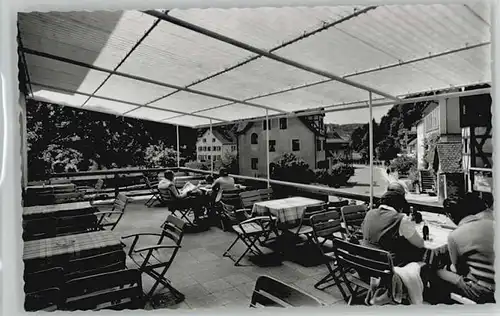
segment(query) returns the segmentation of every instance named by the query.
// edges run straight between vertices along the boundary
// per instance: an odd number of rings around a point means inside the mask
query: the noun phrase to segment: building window
[[[212,142],[215,142],[216,141],[215,138],[212,138]]]
[[[276,141],[274,140],[269,140],[269,152],[274,152],[276,151],[275,147],[276,145]]]
[[[326,150],[327,145],[325,144],[327,144],[326,140],[327,139],[323,140],[323,150],[327,151]]]
[[[321,151],[322,149],[321,147],[322,143],[320,139],[317,139],[316,142],[317,151]]]
[[[221,155],[217,155],[216,157],[217,158],[215,159],[220,161],[221,159]]]
[[[237,150],[236,145],[232,145],[231,147],[231,151],[236,151]]]
[[[300,151],[300,141],[297,139],[293,139],[292,142],[292,151]]]
[[[207,151],[211,151],[211,146],[208,146],[207,149]]]
[[[287,129],[287,118],[281,118],[280,117],[279,122],[280,129],[283,129],[281,130]]]
[[[258,168],[258,158],[251,158],[251,169],[253,170],[257,170]]]
[[[201,151],[202,149],[202,147],[200,145],[198,148],[198,151]]]
[[[256,133],[252,133],[251,136],[251,144],[258,144],[258,135]]]
[[[270,118],[267,122],[267,124],[265,120],[263,122],[263,130],[266,130],[267,128],[267,126],[269,126],[269,130],[273,129],[272,128],[272,124]]]
[[[206,138],[203,138],[203,143],[206,143]]]

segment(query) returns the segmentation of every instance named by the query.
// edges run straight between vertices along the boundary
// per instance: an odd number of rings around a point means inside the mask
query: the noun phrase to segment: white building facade
[[[224,155],[228,154],[237,155],[237,145],[235,140],[231,139],[232,138],[214,130],[212,132],[208,130],[203,133],[203,135],[198,138],[196,145],[197,155],[197,162],[207,162],[211,161],[211,156],[213,156],[213,161],[221,160]]]

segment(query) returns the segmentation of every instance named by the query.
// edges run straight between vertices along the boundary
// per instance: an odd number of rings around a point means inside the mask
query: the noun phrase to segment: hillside
[[[351,123],[353,124],[341,124],[343,125],[337,124],[325,124],[327,128],[331,128],[336,132],[343,138],[350,141],[352,133],[357,129],[357,128],[362,126],[364,124],[355,123]]]

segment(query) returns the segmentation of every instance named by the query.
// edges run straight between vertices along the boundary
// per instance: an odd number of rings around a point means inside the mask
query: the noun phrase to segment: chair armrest
[[[459,303],[466,305],[473,305],[477,304],[476,302],[472,300],[465,297],[459,295],[455,293],[451,293],[450,296],[451,299]]]
[[[233,211],[236,213],[243,212],[248,213],[246,212],[250,212],[253,210],[248,208],[242,208],[244,209],[238,209]]]
[[[155,245],[151,246],[148,246],[144,247],[134,250],[134,252],[141,252],[150,250],[165,249],[176,249],[181,248],[181,246],[173,245]]]
[[[256,216],[258,217],[253,217],[244,221],[240,223],[240,225],[249,223],[260,220],[265,220],[270,221],[270,220],[269,216]]]
[[[116,211],[101,211],[93,213],[94,215],[98,215],[113,214],[121,214],[124,212]]]
[[[145,235],[154,236],[160,236],[160,237],[163,235],[156,233],[135,233],[137,234],[132,234],[120,237],[123,239],[126,239],[132,237],[136,237],[137,235],[137,237]]]

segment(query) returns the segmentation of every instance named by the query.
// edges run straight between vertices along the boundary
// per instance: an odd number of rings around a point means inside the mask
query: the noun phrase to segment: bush
[[[411,169],[417,169],[417,160],[418,159],[409,157],[403,156],[391,160],[390,169],[396,171],[400,174],[409,174]]]
[[[192,161],[185,163],[185,165],[186,168],[204,170],[209,170],[210,168],[210,163],[194,161]]]
[[[338,163],[334,165],[333,165],[331,169],[331,171],[332,183],[340,185],[344,185],[347,184],[348,180],[353,176],[355,171],[353,166],[343,163]]]
[[[297,157],[291,153],[286,153],[280,157],[274,162],[271,173],[271,178],[277,180],[292,182],[297,183],[311,183],[314,179],[314,172],[309,169],[309,165],[302,159]]]
[[[146,148],[144,156],[145,162],[146,167],[151,168],[173,167],[177,167],[177,151],[172,148],[168,147],[162,142],[157,145],[151,145]]]
[[[329,185],[331,180],[331,174],[329,170],[325,169],[315,169],[314,172],[315,178],[317,183],[319,183]]]

